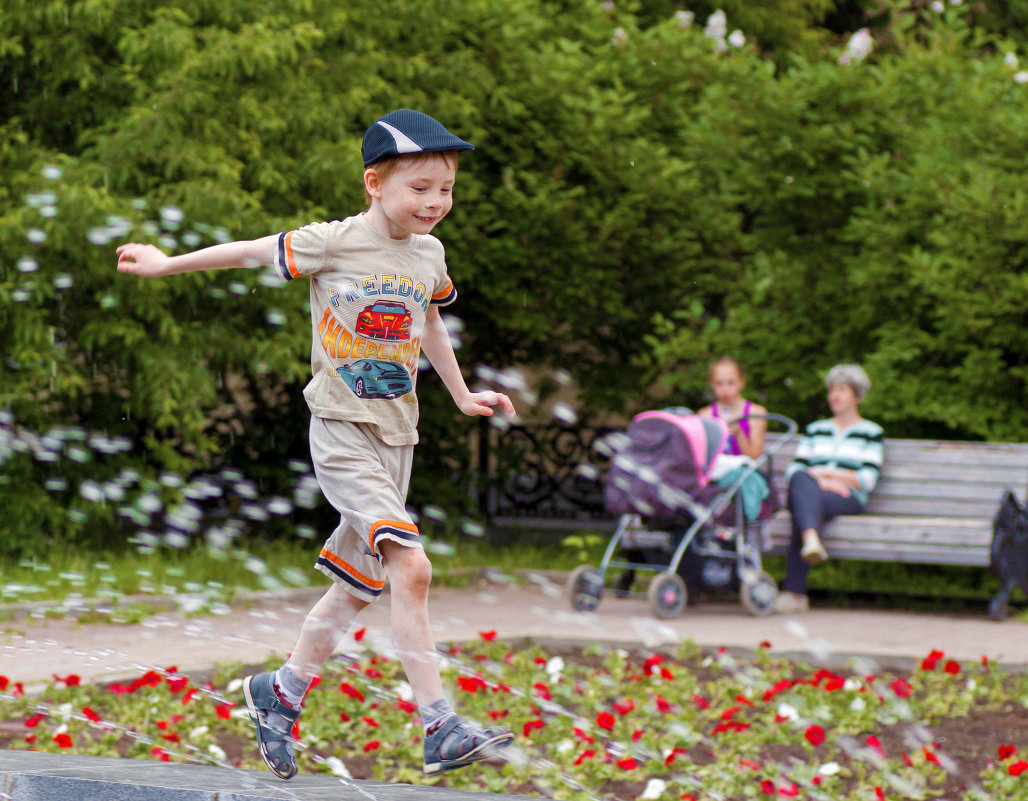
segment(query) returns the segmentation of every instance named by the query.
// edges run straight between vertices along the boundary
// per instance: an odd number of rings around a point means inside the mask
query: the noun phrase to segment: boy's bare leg
[[[435,644],[430,625],[428,609],[428,598],[432,572],[431,564],[423,549],[406,547],[385,540],[380,547],[390,586],[390,609],[393,638],[400,653],[400,659],[419,706],[423,708],[436,703],[444,698]]]
[[[309,683],[338,645],[355,616],[367,606],[367,602],[356,598],[337,583],[333,583],[308,614],[303,624],[296,644],[286,664],[297,677]]]

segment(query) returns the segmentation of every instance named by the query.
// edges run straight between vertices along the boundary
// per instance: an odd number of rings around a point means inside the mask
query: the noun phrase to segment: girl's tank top
[[[723,451],[728,454],[735,455],[742,455],[742,450],[735,436],[731,434],[726,441]],[[740,419],[739,424],[740,428],[748,439],[751,435],[750,422],[748,419]],[[752,401],[746,401],[743,411],[743,417],[749,415],[752,405]],[[718,404],[716,402],[712,404],[712,416],[718,419]]]

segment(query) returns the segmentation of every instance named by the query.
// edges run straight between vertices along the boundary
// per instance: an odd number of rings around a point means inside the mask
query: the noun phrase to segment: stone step
[[[446,788],[310,775],[301,775],[287,782],[278,780],[268,772],[155,761],[17,751],[0,749],[0,801],[272,801],[433,801],[512,801],[529,797],[453,790]]]

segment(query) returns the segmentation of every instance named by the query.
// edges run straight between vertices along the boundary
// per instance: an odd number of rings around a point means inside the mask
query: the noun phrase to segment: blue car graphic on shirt
[[[412,391],[413,385],[409,372],[400,363],[388,361],[363,359],[350,365],[337,368],[337,372],[355,394],[361,398],[382,398],[391,399]]]

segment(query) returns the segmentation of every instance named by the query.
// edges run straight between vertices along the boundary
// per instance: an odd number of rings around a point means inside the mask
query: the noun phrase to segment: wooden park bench
[[[831,521],[822,533],[822,541],[831,558],[946,565],[989,566],[992,524],[1005,488],[1022,494],[1028,480],[1028,444],[1009,444],[898,439],[886,439],[882,474],[862,516],[842,516]],[[785,553],[789,542],[791,530],[790,514],[784,509],[768,523],[772,553]],[[784,475],[799,438],[783,446],[774,460],[775,482],[785,507],[787,487]]]

